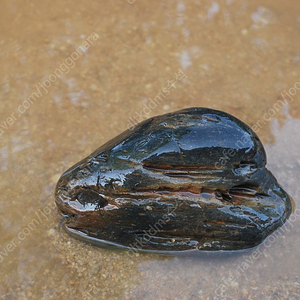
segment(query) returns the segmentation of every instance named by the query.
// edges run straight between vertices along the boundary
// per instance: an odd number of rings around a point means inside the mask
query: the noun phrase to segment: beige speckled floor
[[[251,251],[241,255],[211,257],[203,254],[196,257],[163,257],[146,254],[131,257],[125,252],[114,252],[92,247],[70,237],[60,230],[58,214],[54,206],[53,191],[57,180],[62,172],[137,120],[191,106],[205,106],[227,111],[252,126],[266,146],[269,161],[268,166],[298,206],[300,194],[299,181],[300,169],[299,147],[300,115],[300,2],[289,0],[171,1],[120,0],[110,1],[38,1],[2,0],[0,14],[0,174],[0,299],[167,299],[300,299],[299,218],[295,215],[283,234],[259,248],[261,253],[254,260]],[[182,78],[177,76],[176,84],[171,86],[179,71],[185,74]],[[151,105],[151,98],[158,101]]]

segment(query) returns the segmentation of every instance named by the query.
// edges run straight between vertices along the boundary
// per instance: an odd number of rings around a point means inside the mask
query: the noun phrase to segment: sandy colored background
[[[253,127],[266,146],[268,157],[268,167],[295,201],[297,208],[300,192],[299,184],[300,166],[299,150],[300,112],[300,2],[288,0],[167,1],[124,0],[106,1],[38,1],[2,0],[0,14],[0,136],[0,270],[0,300],[19,299],[181,299],[300,299],[299,218],[295,214],[284,235],[274,237],[273,243],[261,245],[259,257],[251,261],[251,252],[216,257],[203,254],[195,257],[163,257],[147,254],[131,257],[125,252],[115,252],[92,247],[68,236],[59,228],[60,219],[54,205],[53,190],[61,173],[105,142],[129,127],[134,118],[145,118],[191,106],[202,106],[223,110],[234,115]],[[154,99],[166,88],[170,94],[161,97],[156,106],[150,109],[150,99]],[[186,75],[172,85],[179,69]]]

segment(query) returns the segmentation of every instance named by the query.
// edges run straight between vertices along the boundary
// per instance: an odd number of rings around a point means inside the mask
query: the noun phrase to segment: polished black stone
[[[108,142],[64,173],[57,184],[56,193],[56,203],[66,220],[65,226],[73,235],[95,242],[112,244],[125,247],[131,247],[143,250],[176,251],[195,249],[204,250],[234,250],[248,248],[258,245],[267,236],[284,223],[291,213],[291,200],[270,172],[266,168],[266,155],[262,144],[257,136],[246,124],[227,113],[206,108],[190,108],[149,119],[139,124],[132,130],[128,130]]]

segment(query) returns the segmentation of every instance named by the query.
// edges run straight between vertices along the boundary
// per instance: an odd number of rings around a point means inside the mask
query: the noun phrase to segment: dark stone
[[[61,176],[56,189],[56,203],[66,220],[65,225],[69,232],[76,236],[95,242],[113,244],[125,247],[132,247],[144,250],[173,251],[196,249],[203,250],[234,250],[254,247],[286,221],[291,212],[291,200],[285,191],[281,188],[272,174],[265,168],[266,156],[263,146],[256,134],[245,124],[236,118],[224,112],[205,108],[189,108],[177,112],[155,117],[141,123],[132,130],[127,130],[99,148],[89,156],[68,170]]]

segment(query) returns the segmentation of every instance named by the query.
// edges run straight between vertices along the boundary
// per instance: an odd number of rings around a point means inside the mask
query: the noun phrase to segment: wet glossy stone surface
[[[270,172],[265,168],[266,156],[263,146],[254,132],[245,124],[236,118],[224,112],[205,108],[189,108],[177,112],[155,117],[138,124],[134,129],[126,131],[102,146],[86,158],[68,170],[61,176],[56,189],[56,204],[66,219],[65,228],[72,234],[100,245],[105,243],[122,247],[128,247],[142,250],[177,251],[196,249],[203,250],[237,250],[257,246],[267,236],[283,224],[291,213],[291,200]]]

